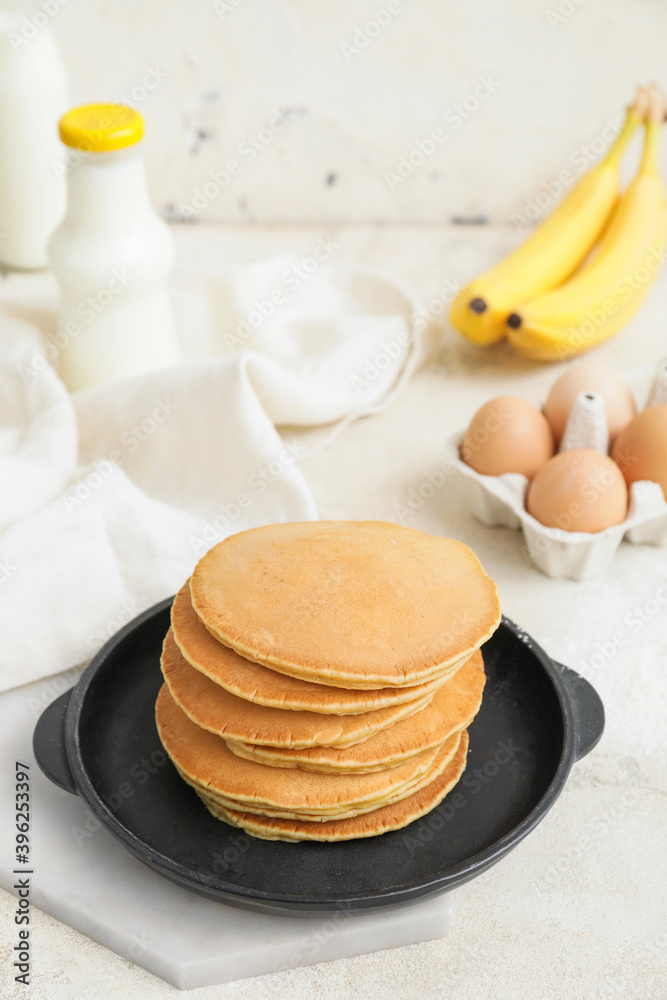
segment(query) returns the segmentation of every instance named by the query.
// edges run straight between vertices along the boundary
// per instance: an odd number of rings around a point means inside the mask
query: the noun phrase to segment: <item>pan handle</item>
[[[33,737],[33,749],[38,765],[47,777],[59,787],[76,795],[78,790],[68,764],[65,743],[65,718],[72,690],[70,689],[53,701],[42,713],[37,722]]]
[[[561,664],[557,663],[570,696],[575,716],[575,737],[576,759],[580,760],[594,748],[600,740],[603,734],[605,722],[605,712],[601,698],[589,682],[573,670]]]

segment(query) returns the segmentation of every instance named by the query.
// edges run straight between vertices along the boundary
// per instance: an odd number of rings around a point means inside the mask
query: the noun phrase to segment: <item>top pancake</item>
[[[413,687],[348,690],[308,681],[282,674],[243,657],[216,639],[200,621],[191,605],[189,580],[176,595],[171,610],[171,619],[173,636],[184,658],[199,671],[231,693],[247,701],[271,708],[339,715],[355,715],[421,700],[434,692],[442,683],[444,678],[439,677]],[[456,663],[451,670],[453,674],[460,664]]]
[[[190,583],[192,603],[199,618],[213,635],[245,657],[281,673],[330,686],[365,689],[412,686],[446,675],[456,661],[464,661],[492,635],[501,620],[497,590],[470,549],[461,543],[385,522],[330,521],[270,525],[232,535],[211,549],[196,565]]]

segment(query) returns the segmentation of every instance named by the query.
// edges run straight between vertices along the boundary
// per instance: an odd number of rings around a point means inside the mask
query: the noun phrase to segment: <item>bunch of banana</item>
[[[644,152],[639,172],[622,197],[592,258],[581,266],[569,281],[521,305],[507,320],[508,339],[521,354],[538,361],[563,360],[585,351],[610,337],[629,321],[644,300],[662,264],[667,233],[667,197],[659,175],[658,153],[665,106],[655,94],[647,109]]]
[[[657,158],[661,126],[666,110],[665,101],[654,86],[640,88],[623,128],[607,157],[584,177],[543,224],[517,250],[462,291],[452,305],[450,318],[454,326],[476,343],[489,344],[506,336],[520,353],[537,360],[561,360],[584,351],[615,333],[636,311],[647,292],[662,260],[667,224],[667,203],[658,172]],[[645,151],[639,175],[619,200],[619,163],[629,138],[642,120],[646,131]]]

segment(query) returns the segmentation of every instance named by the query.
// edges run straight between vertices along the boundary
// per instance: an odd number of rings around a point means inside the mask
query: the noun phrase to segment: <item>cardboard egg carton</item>
[[[521,474],[511,473],[498,476],[482,475],[463,462],[460,456],[464,432],[458,432],[446,442],[446,457],[464,485],[466,501],[473,515],[485,525],[521,529],[524,537],[524,551],[536,567],[550,577],[585,580],[604,572],[609,566],[617,549],[624,538],[632,544],[667,545],[667,504],[659,484],[647,481],[637,482],[630,486],[628,514],[622,523],[597,533],[573,532],[544,526],[525,510],[525,499],[529,480]],[[596,393],[581,393],[574,404],[559,451],[590,447],[606,454],[608,447],[608,432],[603,399]],[[667,362],[661,365],[654,381],[647,405],[667,402]]]

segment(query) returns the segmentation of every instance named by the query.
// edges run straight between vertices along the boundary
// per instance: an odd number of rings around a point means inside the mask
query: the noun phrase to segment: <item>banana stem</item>
[[[641,117],[636,112],[632,106],[628,111],[624,125],[619,134],[616,140],[605,158],[606,162],[612,165],[616,165],[622,156],[630,140],[641,120]]]
[[[640,171],[645,174],[648,173],[659,174],[659,151],[662,125],[662,121],[650,120],[645,123],[645,143]]]

